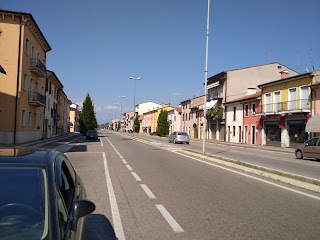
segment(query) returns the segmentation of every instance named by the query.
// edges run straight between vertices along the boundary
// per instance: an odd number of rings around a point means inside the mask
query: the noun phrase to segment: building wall
[[[246,95],[248,88],[257,88],[258,85],[277,80],[281,78],[280,72],[286,70],[289,72],[289,77],[293,76],[298,74],[298,73],[290,69],[285,66],[278,63],[271,63],[273,64],[268,64],[252,67],[229,71],[227,73],[227,81],[226,85],[227,89],[227,96],[226,103]]]
[[[241,103],[237,102],[236,103],[228,104],[227,106],[227,110],[226,114],[227,114],[226,120],[227,118],[226,124],[227,128],[226,129],[226,141],[233,142],[237,143],[242,142],[243,136],[242,134],[243,130],[243,106]],[[236,112],[235,120],[234,117],[234,106],[236,109],[235,114]]]
[[[248,116],[244,116],[246,115],[244,114],[243,121],[243,138],[242,138],[244,143],[251,144],[260,145],[261,139],[260,130],[262,129],[258,129],[260,120],[260,115],[255,114],[252,110],[252,105],[255,104],[257,109],[260,104],[261,100],[254,100],[243,103],[243,106],[248,105],[249,109]],[[246,133],[245,131],[247,125],[248,132]],[[254,133],[253,130],[253,126],[255,129]],[[254,144],[253,141],[253,135],[254,137]]]
[[[35,52],[39,52],[39,58],[41,61],[45,60],[45,52],[26,24],[23,23],[21,27],[21,37],[19,34],[20,30],[20,17],[15,15],[13,20],[12,15],[3,14],[0,20],[0,27],[2,30],[0,45],[0,61],[7,74],[0,74],[0,79],[1,83],[0,88],[0,117],[1,121],[0,128],[0,143],[10,144],[14,144],[15,116],[16,118],[16,143],[20,143],[28,141],[37,140],[42,138],[44,113],[44,107],[37,107],[29,104],[28,97],[30,90],[30,80],[33,79],[33,91],[44,95],[45,91],[44,82],[45,77],[39,77],[30,71],[30,62],[32,45],[34,46]],[[20,73],[18,77],[19,86],[18,91],[17,112],[15,106],[16,102],[17,80],[19,41],[19,35],[21,41],[20,56]],[[27,52],[26,47],[26,38],[28,38],[30,44]],[[25,113],[25,123],[22,122],[22,113],[23,109]],[[25,73],[27,77],[26,85],[23,84]],[[31,21],[29,17],[26,21]],[[28,121],[30,114],[30,122]],[[37,85],[37,91],[35,88]]]
[[[310,85],[312,80],[310,77],[306,77],[299,79],[295,79],[291,81],[287,82],[279,83],[275,85],[269,86],[264,87],[261,92],[262,92],[262,102],[265,102],[265,94],[269,93],[273,93],[276,91],[280,91],[280,96],[281,102],[283,102],[288,101],[289,89],[292,88],[297,88],[297,100],[300,99],[300,87],[303,86]],[[271,97],[272,101],[274,100],[273,97]]]
[[[144,103],[138,104],[138,106],[136,110],[138,113],[138,115],[140,115],[150,111],[158,109],[162,107],[162,105],[152,102],[148,102]]]

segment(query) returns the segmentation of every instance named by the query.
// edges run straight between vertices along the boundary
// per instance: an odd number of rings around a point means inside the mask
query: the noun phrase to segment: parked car
[[[89,130],[88,130],[86,134],[86,139],[98,139],[99,136],[97,130],[93,129]]]
[[[133,130],[130,129],[126,132],[130,133],[133,133]]]
[[[174,132],[170,134],[168,139],[169,143],[173,142],[174,143],[184,143],[189,144],[189,137],[187,133],[185,132],[181,132],[177,131],[175,132]]]
[[[95,210],[95,205],[91,201],[85,200],[86,194],[82,181],[75,171],[68,159],[64,154],[56,150],[25,148],[16,147],[18,148],[0,148],[0,233],[1,239],[79,239],[84,238],[85,222],[85,216],[91,213]]]
[[[302,144],[298,145],[295,149],[295,154],[296,158],[300,159],[307,158],[311,158],[320,159],[320,144],[319,137],[316,137],[309,140]]]

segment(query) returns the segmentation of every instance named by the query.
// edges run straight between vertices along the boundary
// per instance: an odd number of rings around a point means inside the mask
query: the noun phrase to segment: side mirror
[[[305,146],[308,146],[310,144],[306,143],[305,142]]]
[[[88,200],[80,199],[82,200],[77,200],[73,205],[71,214],[72,218],[72,224],[71,229],[74,231],[76,231],[77,227],[77,223],[79,218],[83,217],[93,212],[96,208],[94,203]]]

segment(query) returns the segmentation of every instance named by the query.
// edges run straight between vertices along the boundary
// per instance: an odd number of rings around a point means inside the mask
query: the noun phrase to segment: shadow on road
[[[74,146],[67,152],[87,152],[87,145],[76,145],[78,146]]]
[[[86,230],[85,228],[86,234],[86,239],[91,240],[102,240],[108,239],[113,240],[117,240],[113,227],[110,222],[104,215],[98,214],[90,214],[90,215],[86,217]]]

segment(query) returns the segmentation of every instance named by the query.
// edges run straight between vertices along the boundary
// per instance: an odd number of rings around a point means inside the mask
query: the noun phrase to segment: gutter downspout
[[[21,41],[22,23],[22,15],[20,15],[20,20],[19,37],[18,52],[18,56],[17,73],[17,84],[16,91],[15,108],[14,126],[14,146],[16,143],[16,139],[17,125],[17,121],[18,101],[18,97],[19,83],[20,83],[19,79],[20,75],[20,71],[21,51]]]

